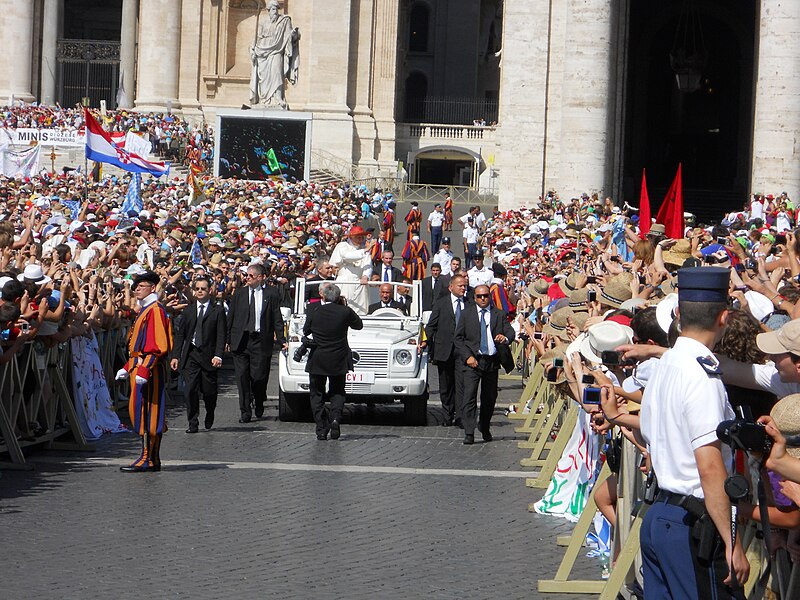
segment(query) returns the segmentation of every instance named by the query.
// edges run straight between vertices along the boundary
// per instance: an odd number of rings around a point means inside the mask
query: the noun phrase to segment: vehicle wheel
[[[404,400],[404,420],[407,425],[427,425],[427,393],[426,395],[413,397]]]
[[[302,422],[308,422],[313,420],[310,407],[309,396],[304,394],[287,394],[282,390],[279,389],[278,402],[278,416],[280,421],[289,422],[301,421]]]

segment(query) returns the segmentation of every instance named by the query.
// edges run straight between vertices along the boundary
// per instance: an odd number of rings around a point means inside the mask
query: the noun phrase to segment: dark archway
[[[425,102],[428,92],[428,79],[422,72],[413,72],[407,78],[405,84],[405,98],[406,102],[405,111],[405,122],[422,122],[425,117]]]
[[[642,170],[646,168],[651,197],[656,209],[673,177],[679,162],[683,163],[684,208],[703,217],[717,217],[723,212],[740,207],[748,196],[753,109],[754,46],[756,6],[754,0],[732,3],[721,0],[696,0],[692,3],[700,19],[708,58],[700,89],[692,93],[685,93],[678,90],[669,55],[673,45],[684,0],[671,0],[662,2],[630,2],[628,65],[628,83],[626,95],[624,193],[627,199],[637,198]]]

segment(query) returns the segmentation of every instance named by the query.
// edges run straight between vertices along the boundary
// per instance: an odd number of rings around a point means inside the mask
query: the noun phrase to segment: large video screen
[[[217,163],[218,176],[224,178],[235,178],[247,180],[266,180],[276,176],[290,181],[308,179],[306,171],[306,157],[308,126],[309,121],[302,119],[260,118],[219,115]]]

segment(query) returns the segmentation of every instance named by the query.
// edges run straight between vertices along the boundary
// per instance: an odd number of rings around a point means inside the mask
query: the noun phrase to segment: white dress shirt
[[[255,323],[254,328],[255,332],[260,332],[260,326],[261,314],[263,299],[263,288],[264,287],[260,286],[254,289],[254,298],[253,300],[255,308]],[[252,288],[248,289],[248,305],[250,301],[250,297]]]
[[[488,352],[483,355],[487,356],[493,356],[496,352],[496,348],[492,334],[491,327],[491,305],[486,308],[487,309],[483,309],[476,304],[479,326],[482,312],[483,310],[487,311],[484,317],[486,324],[486,331]]]

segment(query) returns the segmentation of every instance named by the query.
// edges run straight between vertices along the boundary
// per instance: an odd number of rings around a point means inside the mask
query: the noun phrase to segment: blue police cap
[[[727,302],[730,277],[729,269],[718,267],[692,267],[678,269],[678,285],[679,301],[702,302]]]

